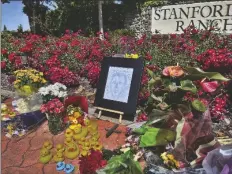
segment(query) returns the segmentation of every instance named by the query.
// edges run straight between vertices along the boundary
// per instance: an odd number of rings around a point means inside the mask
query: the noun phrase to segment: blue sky
[[[23,27],[23,30],[28,30],[30,28],[29,25],[27,14],[26,16],[22,11],[23,6],[22,1],[12,1],[8,4],[9,3],[2,4],[2,30],[5,24],[8,30],[17,30],[18,27],[21,23]]]
[[[28,18],[26,14],[24,14],[22,10],[24,5],[23,6],[22,1],[18,0],[13,1],[13,0],[8,3],[2,4],[2,30],[5,24],[8,30],[17,30],[18,27],[21,23],[23,27],[23,30],[29,30],[30,28]],[[56,8],[56,4],[54,2],[50,4],[44,4],[47,6],[52,10]]]

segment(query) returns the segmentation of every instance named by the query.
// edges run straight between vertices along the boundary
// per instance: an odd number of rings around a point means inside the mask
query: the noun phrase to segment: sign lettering
[[[192,4],[174,5],[168,6],[164,6],[160,8],[152,8],[152,15],[151,30],[154,34],[154,32],[158,31],[162,34],[178,33],[182,33],[184,29],[191,25],[195,26],[198,29],[208,29],[211,27],[215,27],[219,31],[227,33],[232,33],[232,1],[218,1],[216,2],[196,3]]]

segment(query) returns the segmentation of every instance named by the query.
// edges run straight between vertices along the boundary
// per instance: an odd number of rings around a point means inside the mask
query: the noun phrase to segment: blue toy
[[[64,170],[65,173],[67,174],[71,174],[74,170],[75,167],[71,164],[66,164]]]
[[[59,171],[66,169],[65,168],[65,163],[63,162],[58,162],[56,166],[56,170]]]

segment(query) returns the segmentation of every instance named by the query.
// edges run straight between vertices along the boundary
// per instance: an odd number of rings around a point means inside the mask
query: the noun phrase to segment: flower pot
[[[50,114],[46,114],[46,116],[48,120],[48,124],[49,130],[53,135],[57,135],[58,134],[64,130],[63,118],[63,114],[55,115],[57,114],[52,115]]]
[[[25,97],[29,96],[38,91],[38,89],[33,87],[29,85],[24,85],[24,86],[18,89],[16,89],[17,93],[21,96],[27,96]]]

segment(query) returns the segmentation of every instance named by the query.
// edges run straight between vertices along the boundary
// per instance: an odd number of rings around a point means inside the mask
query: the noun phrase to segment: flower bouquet
[[[65,119],[65,122],[68,122],[72,124],[76,124],[78,123],[82,125],[84,124],[84,119],[85,113],[88,113],[88,102],[86,98],[87,97],[81,96],[70,96],[65,99],[64,104],[67,111],[67,115]]]
[[[42,96],[43,100],[44,104],[45,103],[55,98],[59,98],[62,102],[67,95],[67,88],[66,86],[62,84],[57,82],[58,83],[52,84],[54,85],[49,85],[45,87],[41,87],[39,90],[39,94]]]
[[[16,76],[16,80],[14,82],[14,86],[18,93],[23,96],[29,96],[33,93],[38,91],[37,90],[47,82],[44,78],[43,75],[43,73],[33,69],[27,69],[25,70],[18,70],[14,72],[15,76]]]
[[[188,67],[182,68],[184,67],[176,66],[172,66],[166,67],[161,75],[148,69],[148,73],[150,76],[150,80],[148,84],[148,88],[151,94],[146,107],[145,110],[148,115],[148,121],[139,128],[132,131],[140,136],[139,147],[146,147],[157,146],[161,145],[166,146],[173,141],[174,146],[170,148],[167,154],[175,159],[180,165],[173,165],[177,168],[188,167],[189,165],[195,166],[200,164],[209,150],[215,149],[218,145],[212,133],[212,123],[210,110],[215,99],[215,96],[223,95],[221,88],[224,82],[230,80],[216,72],[205,72],[198,68]],[[196,158],[192,157],[196,154]]]
[[[43,114],[44,112],[47,116],[49,129],[51,133],[55,135],[62,131],[64,128],[63,119],[65,108],[64,110],[64,105],[58,98],[54,98],[46,103],[47,104],[42,104],[40,109]]]

